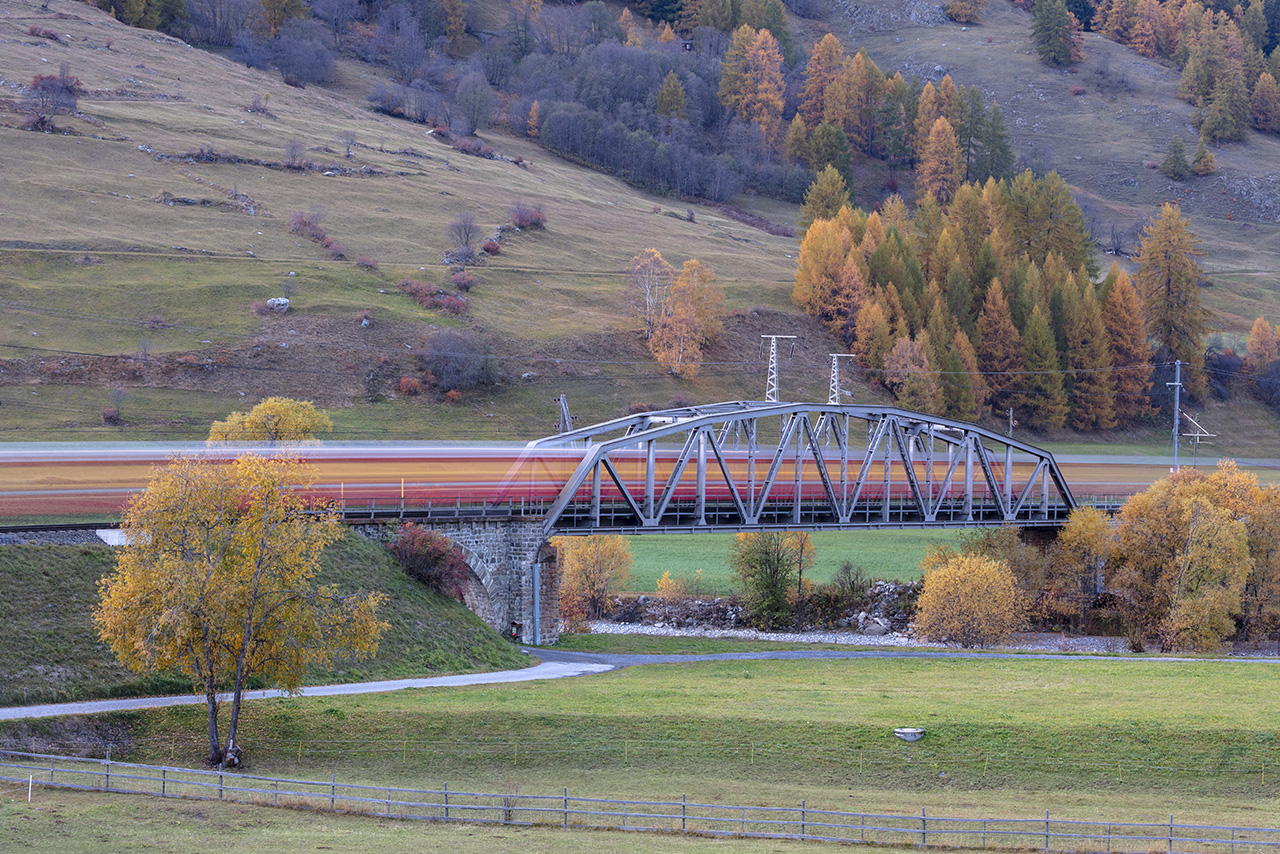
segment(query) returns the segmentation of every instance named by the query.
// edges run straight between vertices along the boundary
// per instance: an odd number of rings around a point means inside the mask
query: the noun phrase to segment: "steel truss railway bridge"
[[[486,528],[501,541],[484,550],[524,555],[516,562],[526,569],[509,579],[506,614],[499,615],[489,583],[469,593],[469,604],[495,625],[511,625],[512,634],[534,643],[554,639],[558,602],[546,539],[566,535],[1003,526],[1057,528],[1077,505],[1051,453],[971,424],[890,407],[762,402],[730,402],[642,413],[531,442],[492,502],[468,509],[459,504],[425,510],[425,515],[462,545],[473,568],[487,563],[469,541]],[[567,451],[576,462],[552,497],[526,504],[527,484],[540,483],[540,468]],[[495,520],[507,513],[508,524]]]

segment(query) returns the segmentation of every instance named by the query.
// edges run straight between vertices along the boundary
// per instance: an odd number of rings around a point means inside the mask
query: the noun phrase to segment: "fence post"
[[[388,818],[390,815],[390,788],[388,788],[386,795],[386,814]]]
[[[982,825],[982,848],[986,849],[986,840],[987,820],[983,818]]]
[[[447,781],[444,785],[444,817],[447,821],[449,817],[449,799],[448,784]]]
[[[568,804],[567,787],[563,787],[563,817],[562,826],[567,828],[568,822]]]
[[[279,779],[277,778],[273,781],[274,783],[273,806],[278,806],[278,801]]]
[[[111,765],[109,747],[106,761],[105,790],[110,791],[110,785]]]
[[[1173,850],[1173,832],[1174,817],[1171,813],[1169,821],[1169,829],[1168,848],[1169,854],[1172,854]]]
[[[801,807],[801,820],[800,824],[801,830],[800,835],[802,840],[806,834],[806,801],[802,798]]]
[[[745,807],[743,807],[741,811],[740,826],[740,833],[745,836]]]
[[[223,773],[219,772],[219,799],[223,799]]]
[[[1049,850],[1049,837],[1050,833],[1049,828],[1049,810],[1046,810],[1045,815],[1045,848],[1046,854]]]
[[[921,845],[927,845],[927,821],[924,807],[922,807],[921,814],[922,827],[921,838]]]
[[[1111,854],[1112,846],[1112,827],[1109,822],[1107,825],[1107,854]]]
[[[50,765],[49,780],[52,785],[54,779],[55,765],[55,759],[52,755],[50,758]]]
[[[336,772],[331,773],[331,803],[330,808],[332,812],[335,808],[336,790]]]
[[[167,770],[162,768],[162,776],[161,797],[165,796],[166,792]]]

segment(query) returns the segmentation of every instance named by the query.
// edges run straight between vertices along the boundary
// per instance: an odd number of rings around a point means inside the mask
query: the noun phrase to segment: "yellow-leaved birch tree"
[[[238,730],[244,685],[257,676],[290,693],[299,692],[306,667],[374,655],[385,625],[376,618],[376,609],[386,597],[379,593],[343,594],[331,587],[312,586],[323,548],[342,537],[342,523],[336,512],[310,513],[297,489],[313,483],[314,471],[294,458],[247,455],[229,464],[183,456],[154,471],[149,486],[131,505],[122,526],[126,539],[114,572],[99,581],[100,603],[93,616],[100,635],[124,666],[138,673],[172,672],[189,678],[208,703],[209,764],[234,766],[241,763]],[[225,742],[220,739],[218,715],[222,692],[231,691],[231,712]]]

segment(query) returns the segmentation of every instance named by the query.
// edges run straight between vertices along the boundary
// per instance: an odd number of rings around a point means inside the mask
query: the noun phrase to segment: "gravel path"
[[[590,624],[591,632],[597,634],[632,634],[665,637],[715,638],[755,640],[782,643],[816,643],[865,647],[882,647],[951,650],[955,648],[919,641],[909,635],[894,633],[879,636],[867,635],[846,631],[768,632],[752,629],[682,628],[664,626],[597,621]],[[1014,635],[1009,643],[1002,645],[997,649],[1015,651],[1078,652],[1099,654],[1128,652],[1124,638],[1081,637],[1068,636],[1052,633],[1025,633]]]

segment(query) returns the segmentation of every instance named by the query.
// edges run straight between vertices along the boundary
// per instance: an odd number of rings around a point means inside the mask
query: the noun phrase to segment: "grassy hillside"
[[[96,581],[115,567],[111,549],[104,546],[3,546],[0,554],[0,623],[6,627],[0,638],[0,706],[93,698],[188,692],[190,684],[181,680],[136,676],[118,665],[109,649],[99,641],[90,616],[97,602]],[[347,589],[382,590],[390,599],[379,615],[390,624],[375,658],[346,669],[313,672],[309,682],[336,682],[429,675],[452,672],[526,667],[530,660],[460,604],[440,597],[407,578],[382,546],[351,535],[326,550],[318,581]]]
[[[801,344],[782,370],[782,393],[792,399],[826,399],[826,356],[841,346],[789,305],[797,240],[767,235],[707,207],[661,198],[553,157],[527,139],[481,134],[506,160],[465,157],[417,125],[372,113],[365,99],[380,73],[367,65],[341,60],[335,85],[300,89],[157,33],[124,27],[101,12],[70,0],[0,0],[0,296],[6,319],[0,326],[0,439],[202,437],[210,421],[273,393],[307,397],[334,412],[337,438],[530,438],[554,428],[556,396],[565,392],[581,423],[614,417],[633,405],[759,397],[765,384],[759,334],[797,334]],[[1165,198],[1179,199],[1206,243],[1213,325],[1239,335],[1257,314],[1280,314],[1280,228],[1267,189],[1280,168],[1280,141],[1259,137],[1217,150],[1219,174],[1175,186],[1141,163],[1160,154],[1173,131],[1189,133],[1189,107],[1175,98],[1176,74],[1092,34],[1085,42],[1090,57],[1073,76],[1046,68],[1029,52],[1027,15],[1002,2],[991,3],[981,26],[906,26],[897,0],[875,0],[850,17],[838,3],[820,21],[792,21],[802,45],[830,29],[888,70],[934,77],[936,66],[1003,106],[1018,155],[1058,170],[1077,187],[1100,234],[1144,221]],[[675,265],[693,256],[713,265],[725,287],[731,318],[697,379],[674,379],[652,360],[622,295],[622,272],[631,256],[652,245]],[[484,234],[504,221],[515,202],[542,206],[548,229],[514,234],[482,268],[465,318],[423,310],[395,287],[403,277],[443,283],[449,222],[473,212]],[[432,330],[460,326],[476,334],[495,359],[502,380],[450,404],[395,393],[400,376],[420,374],[415,356]],[[63,61],[85,86],[80,117],[58,116],[61,135],[19,131],[23,113],[11,100],[34,74],[54,73]],[[332,261],[318,245],[290,232],[292,213],[322,211],[328,234],[346,247],[348,261]],[[795,222],[795,206],[744,197],[739,204],[778,222]],[[883,176],[873,168],[862,174],[855,195],[862,205],[877,201]],[[286,315],[258,316],[252,304],[287,293],[294,303]],[[1217,412],[1219,435],[1256,436],[1252,429],[1233,429],[1237,408]],[[478,20],[501,21],[502,4],[476,1]],[[125,426],[103,427],[100,410],[118,406]],[[849,376],[856,402],[884,399]],[[1160,429],[1121,437],[1160,448]],[[305,169],[287,166],[289,145],[300,145]],[[357,136],[351,160],[336,137],[348,130]],[[1248,440],[1222,452],[1259,456]],[[57,31],[58,41],[29,34],[32,25]],[[358,255],[377,260],[377,271],[357,268]],[[163,204],[170,195],[196,204]],[[1077,81],[1088,94],[1069,95]]]

